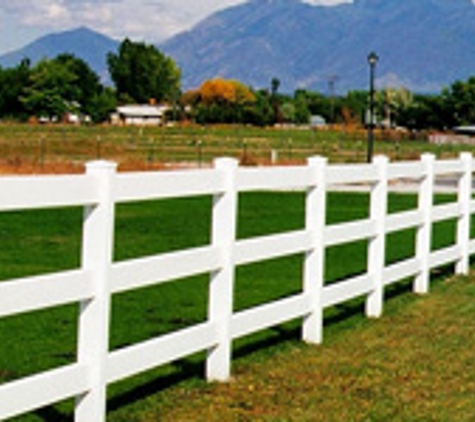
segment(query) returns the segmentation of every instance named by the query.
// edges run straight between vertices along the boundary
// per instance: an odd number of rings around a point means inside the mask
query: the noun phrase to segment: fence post
[[[422,216],[423,220],[417,229],[416,240],[416,256],[420,264],[420,269],[415,279],[414,286],[414,292],[420,294],[426,294],[429,290],[430,266],[429,260],[431,252],[432,230],[432,215],[435,177],[434,167],[435,157],[433,154],[422,154],[421,159],[424,169],[424,173],[419,187],[418,198],[418,209]]]
[[[208,354],[206,372],[208,380],[223,382],[229,380],[231,373],[231,322],[233,310],[234,280],[235,269],[233,252],[236,235],[237,217],[237,200],[236,175],[239,161],[229,158],[223,158],[215,161],[215,167],[223,173],[225,185],[225,191],[214,196],[213,209],[212,236],[212,245],[219,249],[222,260],[222,267],[217,271],[211,274],[209,300],[208,320],[215,325],[217,333],[217,345],[209,350]]]
[[[324,283],[325,248],[323,239],[326,221],[326,204],[327,198],[326,187],[326,167],[328,162],[327,158],[321,157],[313,157],[308,160],[308,166],[312,170],[314,177],[314,184],[308,189],[306,199],[306,231],[311,233],[313,242],[311,250],[307,251],[304,264],[304,277],[303,284],[304,294],[309,297],[311,305],[311,312],[304,318],[303,327],[303,340],[308,343],[319,344],[323,341],[323,320],[322,291]]]
[[[110,310],[110,296],[109,275],[112,257],[114,221],[113,182],[117,164],[103,161],[97,161],[87,164],[87,174],[95,178],[99,195],[99,203],[85,207],[83,227],[82,267],[92,274],[94,287],[94,296],[82,302],[80,307],[78,343],[78,362],[87,366],[90,374],[90,390],[77,398],[75,417],[75,422],[100,422],[106,420],[106,376],[105,372],[108,354]]]
[[[386,227],[388,196],[388,165],[389,161],[386,156],[376,156],[373,161],[373,165],[377,166],[378,176],[378,180],[372,187],[370,201],[370,219],[374,221],[376,226],[376,235],[370,239],[368,250],[368,272],[372,279],[373,288],[368,297],[366,303],[366,316],[373,318],[378,318],[382,315],[383,305],[383,296],[384,292],[383,275],[385,265]]]
[[[472,155],[469,153],[462,153],[460,156],[460,160],[463,168],[463,172],[459,180],[458,187],[458,200],[461,210],[461,215],[458,220],[457,227],[457,244],[461,250],[461,257],[456,266],[456,274],[468,275],[469,271],[469,266],[470,250],[469,252],[470,236],[471,210],[472,184]]]

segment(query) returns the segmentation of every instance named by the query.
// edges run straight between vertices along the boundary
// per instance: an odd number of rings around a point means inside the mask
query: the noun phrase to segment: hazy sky
[[[156,42],[176,33],[189,28],[214,11],[245,2],[247,0],[1,0],[0,5],[0,54],[20,48],[42,35],[49,33],[75,28],[79,26],[86,26],[120,40],[127,36],[135,40],[143,40],[151,43]],[[303,0],[308,3],[319,5],[332,5],[352,0]]]

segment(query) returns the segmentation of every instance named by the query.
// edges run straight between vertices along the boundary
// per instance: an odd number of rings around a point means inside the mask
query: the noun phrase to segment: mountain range
[[[465,78],[475,72],[475,7],[470,0],[357,0],[353,3],[329,7],[309,5],[298,0],[251,0],[246,3],[217,13],[200,23],[191,31],[179,35],[163,44],[162,49],[175,58],[184,71],[184,80],[187,85],[198,85],[201,80],[217,75],[238,78],[254,86],[268,86],[273,77],[279,78],[284,89],[311,88],[323,91],[328,88],[328,80],[337,78],[337,86],[344,90],[367,87],[368,72],[366,58],[369,52],[376,51],[380,59],[376,73],[379,84],[403,85],[417,91],[435,91],[459,78]]]
[[[270,81],[274,78],[281,80],[281,90],[287,93],[302,87],[327,93],[331,81],[338,93],[353,89],[367,89],[369,73],[366,59],[370,51],[375,51],[379,57],[376,72],[377,86],[404,86],[417,92],[435,92],[459,79],[465,79],[475,74],[475,7],[471,0],[360,0],[332,7],[311,5],[298,0],[249,0],[245,3],[225,9],[208,17],[193,28],[156,46],[173,58],[182,69],[184,89],[199,86],[204,80],[218,76],[237,79],[256,88],[270,87]],[[85,59],[103,78],[107,74],[105,59],[107,52],[116,50],[119,42],[84,28],[46,36],[19,51],[0,57],[0,66],[13,65],[27,55],[33,62],[42,57],[50,57],[66,51]]]

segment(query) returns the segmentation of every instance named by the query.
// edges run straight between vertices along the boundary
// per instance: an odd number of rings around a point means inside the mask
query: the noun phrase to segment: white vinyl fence
[[[369,318],[382,315],[384,287],[413,276],[415,293],[428,293],[430,269],[454,262],[457,274],[468,273],[469,257],[475,250],[475,241],[470,239],[471,216],[475,209],[472,193],[472,175],[475,163],[470,154],[462,154],[458,160],[436,161],[432,155],[426,155],[418,162],[391,163],[384,157],[377,157],[372,164],[330,165],[324,158],[314,157],[304,167],[239,168],[236,159],[217,159],[213,169],[173,172],[120,174],[112,163],[96,162],[88,164],[86,174],[69,176],[0,177],[0,211],[69,206],[84,206],[81,268],[60,273],[0,282],[0,318],[75,302],[80,304],[76,363],[0,385],[0,420],[70,398],[76,398],[75,421],[98,422],[106,420],[106,390],[108,384],[200,351],[208,351],[206,373],[209,380],[227,381],[231,373],[232,340],[300,317],[303,321],[303,341],[316,344],[322,342],[323,312],[325,308],[359,297],[366,297],[366,311]],[[113,262],[112,255],[115,204],[153,199],[188,197],[197,195],[213,195],[211,243],[206,246],[127,261]],[[205,322],[112,352],[108,350],[111,295],[199,274],[210,274],[208,318]],[[236,239],[238,192],[293,189],[306,190],[306,220],[304,229],[295,231],[241,240]],[[297,295],[238,312],[233,312],[233,286],[236,266],[301,253],[305,256],[302,290]],[[369,239],[367,273],[325,286],[325,248],[353,241]],[[325,222],[327,191],[347,184],[370,190],[370,211],[367,219],[331,225]],[[385,245],[387,234],[416,227],[416,255],[389,266],[385,266]],[[388,214],[388,192],[397,180],[414,185],[418,195],[418,209]],[[431,242],[433,223],[450,219],[457,219],[456,243],[448,247],[432,252]],[[457,194],[455,202],[434,205],[434,190],[437,178],[452,177]]]

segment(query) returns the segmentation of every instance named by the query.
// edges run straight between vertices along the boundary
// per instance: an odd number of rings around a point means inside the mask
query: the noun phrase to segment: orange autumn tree
[[[245,85],[239,81],[235,80],[230,80],[229,83],[233,86],[234,90],[234,103],[241,105],[251,104],[256,102],[256,97],[254,93]]]
[[[203,103],[207,104],[220,103],[220,104],[227,103],[233,103],[235,96],[235,88],[231,82],[220,78],[216,78],[214,79],[208,80],[203,83],[200,88],[201,99]]]
[[[205,104],[218,103],[225,103],[242,105],[252,103],[256,100],[254,93],[245,85],[239,81],[235,80],[228,80],[220,78],[216,78],[214,79],[208,80],[203,83],[200,88],[201,99]]]
[[[247,107],[253,104],[256,100],[255,95],[250,88],[239,81],[235,80],[228,80],[218,77],[204,82],[199,89],[199,103],[196,109],[196,114],[197,120],[203,123],[234,123],[242,121]]]

